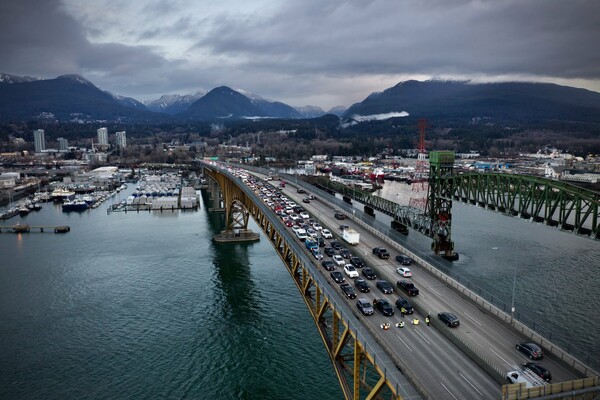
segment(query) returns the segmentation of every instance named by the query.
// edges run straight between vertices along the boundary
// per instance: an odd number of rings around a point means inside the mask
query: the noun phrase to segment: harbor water
[[[106,206],[81,213],[63,213],[60,207],[47,202],[41,211],[4,221],[4,226],[19,221],[33,225],[71,225],[71,232],[62,235],[50,233],[0,233],[0,399],[104,399],[127,398],[218,399],[342,399],[342,395],[328,357],[304,303],[283,264],[267,240],[243,245],[215,245],[210,238],[223,228],[222,214],[207,212],[204,203],[200,211],[106,213]],[[517,275],[514,302],[517,309],[590,353],[600,354],[600,321],[595,317],[600,295],[597,276],[600,256],[600,243],[474,207],[455,204],[453,234],[460,257],[449,273],[466,278],[510,303],[516,267]],[[411,232],[406,240],[412,247],[428,248],[429,240]],[[402,188],[385,183],[386,196],[396,196]],[[112,203],[126,198],[126,191],[112,199]]]

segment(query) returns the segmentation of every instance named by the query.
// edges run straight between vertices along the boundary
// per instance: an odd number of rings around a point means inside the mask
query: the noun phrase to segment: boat
[[[64,212],[77,211],[83,211],[87,210],[89,206],[85,201],[77,199],[77,200],[68,201],[64,202],[62,206],[62,211]]]
[[[30,213],[31,210],[25,205],[23,205],[18,208],[19,215],[24,216]]]
[[[74,199],[75,195],[75,192],[73,191],[62,188],[58,188],[53,191],[51,196],[53,200],[57,202],[61,202],[68,201]]]
[[[0,215],[0,219],[7,220],[5,219],[9,219],[19,214],[19,209],[15,207],[13,207],[9,209],[1,214]]]
[[[42,207],[41,204],[37,203],[34,203],[33,206],[33,210],[37,211],[41,210]]]

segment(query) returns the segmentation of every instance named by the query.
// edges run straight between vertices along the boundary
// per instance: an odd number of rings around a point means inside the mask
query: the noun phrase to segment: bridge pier
[[[345,196],[341,197],[344,199],[342,200],[348,204],[352,204],[352,199],[349,197]]]
[[[228,243],[249,242],[260,241],[260,235],[248,229],[240,229],[238,230],[224,230],[217,234],[213,236],[213,241],[220,243]]]
[[[375,217],[375,213],[373,208],[369,206],[365,205],[364,208],[364,213],[370,216]]]
[[[398,221],[392,219],[391,224],[392,229],[393,229],[405,235],[408,235],[409,231],[407,226]]]

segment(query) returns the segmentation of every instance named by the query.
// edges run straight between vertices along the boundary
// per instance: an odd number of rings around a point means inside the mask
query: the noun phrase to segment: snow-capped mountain
[[[209,92],[205,90],[198,90],[195,94],[183,95],[176,94],[164,95],[158,99],[145,101],[143,103],[149,110],[173,115],[187,110],[190,106],[192,104]]]
[[[322,116],[326,114],[324,110],[317,106],[313,106],[307,105],[308,106],[298,107],[294,108],[305,118],[316,118]]]
[[[328,112],[327,110],[327,114],[332,114],[334,115],[341,116],[346,112],[347,108],[348,107],[342,106],[338,106],[331,108]]]
[[[11,84],[15,83],[19,83],[30,82],[38,80],[38,78],[31,77],[27,76],[18,76],[5,73],[0,73],[0,83]]]
[[[148,110],[148,109],[144,104],[133,98],[119,95],[106,91],[104,92],[110,95],[111,95],[116,102],[122,105],[133,108],[141,110]]]

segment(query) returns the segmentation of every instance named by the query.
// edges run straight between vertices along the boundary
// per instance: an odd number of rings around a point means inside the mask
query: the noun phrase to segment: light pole
[[[514,267],[513,282],[512,294],[511,307],[511,325],[513,324],[514,320],[514,316],[515,308],[514,303],[515,299],[516,279],[517,270],[516,263]]]

